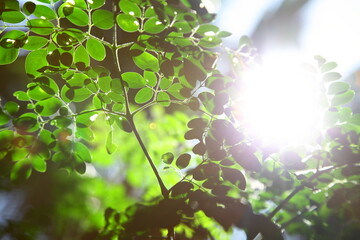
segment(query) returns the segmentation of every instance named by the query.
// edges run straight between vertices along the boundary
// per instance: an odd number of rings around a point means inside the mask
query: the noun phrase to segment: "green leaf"
[[[89,4],[92,10],[93,9],[99,8],[105,4],[105,0],[91,0],[93,1],[88,1]]]
[[[15,93],[14,91],[14,95],[13,93],[14,97],[15,97],[20,101],[29,101],[30,99],[26,92],[22,91],[16,91]]]
[[[18,111],[20,107],[18,104],[12,101],[7,101],[9,102],[6,102],[3,109],[7,111],[10,115],[13,115],[18,112]]]
[[[81,9],[77,7],[64,7],[63,9],[63,13],[68,20],[75,25],[80,26],[87,26],[89,23],[89,18],[88,14]]]
[[[328,72],[323,75],[323,80],[326,82],[334,81],[340,79],[342,77],[339,73],[335,72]]]
[[[328,62],[324,64],[321,66],[321,72],[323,73],[328,72],[332,70],[337,67],[337,64],[334,62]]]
[[[124,108],[124,104],[120,103],[117,103],[113,105],[112,110],[112,111],[117,112],[121,112]]]
[[[167,107],[168,106],[170,105],[170,96],[165,92],[159,92],[157,95],[157,96],[156,100],[162,105]]]
[[[0,126],[3,125],[7,124],[11,118],[9,117],[11,116],[9,116],[0,109]],[[0,137],[0,142],[1,140],[1,135]]]
[[[38,100],[43,100],[51,97],[56,94],[55,93],[52,89],[45,85],[37,84],[35,84],[30,86],[27,93],[27,94],[31,99]]]
[[[25,2],[23,6],[23,11],[26,15],[30,15],[35,11],[36,5],[35,3],[28,1],[29,2]]]
[[[122,13],[116,16],[117,23],[121,29],[127,32],[133,32],[138,31],[140,25],[138,19],[135,17],[128,14],[124,14]]]
[[[52,115],[57,112],[62,105],[62,102],[57,98],[56,98],[52,97],[54,98],[50,98],[37,102],[35,105],[35,109],[40,115],[44,116],[48,116]]]
[[[151,54],[147,52],[144,52],[139,55],[135,56],[133,56],[133,59],[135,63],[140,69],[153,71],[154,72],[158,72],[159,70],[159,63],[157,58]]]
[[[331,102],[331,106],[337,106],[345,104],[351,101],[353,98],[355,94],[356,93],[352,90],[350,90],[346,92],[338,95],[336,95],[332,98]]]
[[[172,26],[175,27],[177,30],[177,32],[182,33],[188,33],[192,32],[192,29],[188,23],[184,21],[185,22],[177,22]]]
[[[165,90],[163,89],[167,89],[172,83],[172,80],[168,78],[164,77],[160,80],[160,89]]]
[[[25,63],[25,69],[26,73],[35,77],[36,77],[42,74],[36,70],[38,70],[43,67],[46,66],[47,66],[47,62],[46,58],[47,54],[47,50],[45,49],[40,49],[29,53],[26,58]]]
[[[78,69],[80,65],[78,64],[83,63],[84,67],[88,67],[90,63],[90,58],[88,53],[83,45],[80,45],[80,46],[76,48],[74,55],[74,62]]]
[[[63,33],[68,35],[69,36],[68,39],[65,40],[68,41],[72,42],[72,44],[74,44],[83,40],[85,36],[83,31],[79,30],[81,29],[71,28],[69,28],[65,30],[64,29]]]
[[[101,29],[107,30],[108,29],[112,28],[114,25],[114,17],[113,13],[107,10],[99,9],[97,10],[95,10],[92,14],[92,21],[95,26]]]
[[[200,26],[196,32],[198,34],[202,36],[214,36],[218,33],[219,29],[220,28],[216,26],[211,24],[202,24],[204,25],[200,25]]]
[[[28,84],[28,91],[27,93],[30,98],[40,101],[53,96],[58,93],[59,89],[55,81],[49,78],[45,77],[39,77],[41,78],[36,78],[33,83]]]
[[[17,181],[24,180],[28,179],[31,175],[32,171],[32,168],[29,162],[27,161],[19,161],[15,163],[11,170],[10,179],[13,181]]]
[[[82,102],[89,98],[93,93],[88,89],[87,88],[79,87],[74,87],[70,88],[64,85],[61,91],[61,97],[64,101],[69,102]]]
[[[202,38],[201,37],[199,44],[201,46],[207,48],[213,48],[219,46],[222,42],[222,41],[219,37],[215,36],[207,36]]]
[[[46,6],[38,4],[39,5],[36,5],[35,11],[32,13],[37,17],[43,19],[51,20],[56,19],[56,15],[54,11],[50,8]]]
[[[89,112],[85,113],[80,113],[76,118],[76,126],[81,128],[85,128],[90,126],[95,121],[99,114],[95,112]]]
[[[93,141],[94,139],[94,134],[92,130],[92,129],[86,127],[84,128],[80,128],[80,127],[76,129],[76,137],[81,138],[87,141]]]
[[[128,0],[122,0],[120,1],[119,2],[119,6],[122,11],[127,14],[133,16],[137,17],[141,17],[141,10],[139,6],[133,2],[132,2]]]
[[[24,114],[23,114],[19,117],[13,120],[13,123],[17,130],[21,132],[33,132],[39,129],[39,124],[37,118],[38,118],[36,114],[32,113],[26,113]]]
[[[145,86],[146,86],[146,82],[144,78],[138,73],[134,72],[128,72],[121,74],[122,79],[128,84],[129,88],[141,88]]]
[[[328,94],[333,95],[335,95],[346,92],[350,87],[350,85],[348,83],[344,82],[335,82],[331,83],[331,84],[328,89]]]
[[[1,38],[0,42],[0,46],[4,48],[18,48],[22,47],[25,43],[27,39],[27,35],[22,31],[18,30],[13,30],[6,32]]]
[[[75,3],[75,5],[73,5],[82,9],[86,9],[87,7],[87,2],[86,4],[87,0],[73,0]]]
[[[103,92],[107,92],[111,90],[111,86],[110,85],[112,80],[110,76],[103,76],[105,77],[101,77],[98,79],[98,83],[100,88]]]
[[[46,170],[46,164],[45,159],[41,156],[37,154],[33,155],[33,153],[30,157],[30,160],[34,169],[39,172],[45,172]]]
[[[139,90],[135,96],[135,102],[139,104],[142,104],[147,102],[152,98],[153,94],[153,93],[152,89],[148,88],[143,88]]]
[[[39,49],[45,46],[49,41],[49,40],[43,37],[37,36],[29,36],[26,41],[23,47],[22,48],[26,50],[30,50],[30,51]]]
[[[40,19],[32,19],[27,22],[27,26],[29,27],[31,31],[40,35],[48,35],[52,33],[54,29],[54,25],[50,22],[48,20]]]
[[[49,146],[55,143],[56,140],[54,135],[53,134],[53,133],[48,130],[44,129],[42,129],[39,133],[39,139],[40,141],[48,146]]]
[[[26,19],[25,18],[25,17],[21,12],[17,11],[6,11],[1,14],[2,21],[9,23],[19,23]]]
[[[232,35],[232,33],[225,31],[220,31],[217,35],[218,37],[223,38],[224,38],[228,37]]]
[[[3,48],[1,45],[0,47],[0,65],[5,65],[13,63],[17,58],[19,53],[19,49],[17,48]]]
[[[174,157],[173,153],[169,152],[166,153],[161,156],[161,160],[165,163],[170,165],[172,163],[174,159]]]
[[[167,90],[168,94],[169,93],[176,98],[180,100],[184,100],[185,98],[185,97],[181,95],[181,89],[183,89],[183,86],[179,83],[175,83],[171,85]]]
[[[150,71],[144,71],[143,76],[144,74],[144,78],[147,84],[152,87],[155,87],[157,82],[157,77],[155,73]]]
[[[157,16],[156,12],[155,11],[153,6],[152,6],[148,8],[147,8],[145,12],[145,17],[146,17],[148,18]]]
[[[116,151],[116,147],[117,148],[115,144],[113,144],[113,131],[110,131],[107,136],[106,145],[106,149],[108,154],[111,154]]]
[[[152,17],[154,18],[150,18],[145,22],[144,27],[144,31],[152,34],[156,34],[161,32],[167,27],[156,17]]]
[[[100,61],[104,60],[106,55],[106,51],[104,46],[101,42],[96,39],[91,38],[87,40],[86,44],[86,48],[90,56],[94,59],[98,61]]]
[[[88,148],[83,143],[79,142],[75,142],[74,151],[78,156],[79,158],[82,162],[86,162],[90,163],[92,161],[92,157],[90,152]]]

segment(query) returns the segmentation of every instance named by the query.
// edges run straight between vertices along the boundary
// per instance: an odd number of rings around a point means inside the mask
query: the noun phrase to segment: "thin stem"
[[[117,26],[115,25],[113,29],[114,29],[113,34],[113,43],[112,48],[114,60],[118,73],[120,80],[122,90],[124,94],[125,100],[125,102],[126,116],[130,117],[131,115],[128,97],[124,83],[123,79],[121,77],[121,68],[119,60],[118,50],[117,37]],[[113,13],[117,12],[117,5],[113,0]],[[116,16],[114,13],[114,21],[116,22]]]
[[[129,123],[133,131],[135,136],[141,147],[156,177],[160,186],[161,192],[164,198],[167,199],[169,194],[169,192],[165,186],[157,170],[155,165],[148,152],[137,130],[132,117],[131,115],[130,119],[128,118]]]

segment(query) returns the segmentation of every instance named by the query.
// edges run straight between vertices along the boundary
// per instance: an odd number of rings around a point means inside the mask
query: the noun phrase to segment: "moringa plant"
[[[19,225],[9,221],[0,228],[2,235],[22,239],[80,239],[226,239],[234,228],[244,229],[248,239],[284,239],[283,232],[302,235],[307,239],[353,239],[359,234],[360,218],[359,208],[360,152],[359,146],[360,116],[344,105],[352,100],[354,93],[334,70],[336,64],[316,56],[317,65],[307,66],[309,74],[320,87],[324,127],[311,147],[289,148],[266,146],[246,133],[246,126],[239,115],[242,107],[237,105],[244,74],[257,64],[254,48],[247,37],[240,38],[238,49],[227,49],[222,44],[222,39],[231,35],[211,23],[215,16],[208,13],[200,1],[130,0],[44,0],[20,2],[13,0],[0,1],[0,65],[18,64],[17,58],[25,58],[25,64],[21,65],[29,79],[25,90],[20,86],[13,94],[17,101],[2,97],[0,115],[0,142],[1,186],[14,184],[25,185],[34,178],[66,171],[61,177],[80,185],[81,181],[89,181],[88,174],[107,153],[121,170],[117,174],[121,180],[115,188],[125,189],[123,195],[116,192],[98,194],[101,216],[86,226],[78,227],[92,217],[84,206],[92,194],[81,192],[83,207],[67,208],[80,213],[76,218],[65,211],[48,213],[46,218],[53,222],[60,218],[78,223],[77,235],[62,226],[49,231],[39,227],[47,225],[36,215],[27,215]],[[230,74],[221,72],[216,65],[220,54],[229,56],[233,70]],[[107,201],[117,194],[121,201],[106,206]],[[67,193],[77,195],[78,188]],[[51,201],[64,201],[62,197]],[[33,221],[39,224],[25,225]]]

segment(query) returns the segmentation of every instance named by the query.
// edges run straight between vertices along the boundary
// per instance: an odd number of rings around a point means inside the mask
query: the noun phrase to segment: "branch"
[[[117,27],[115,24],[114,28],[113,37],[113,43],[112,48],[114,60],[119,76],[122,90],[124,94],[125,98],[125,109],[126,111],[125,116],[129,123],[133,131],[136,138],[140,145],[158,181],[163,197],[167,199],[169,194],[167,189],[164,184],[159,174],[153,161],[148,152],[146,147],[143,142],[137,130],[133,119],[133,115],[134,115],[131,111],[128,97],[123,79],[121,77],[121,67],[120,65],[118,51],[121,47],[118,46],[117,41]],[[112,5],[113,7],[113,12],[117,12],[117,4],[113,1]],[[116,15],[114,15],[114,20],[116,23]],[[124,45],[124,47],[126,46],[128,45]]]
[[[165,186],[153,162],[137,130],[133,120],[133,117],[131,116],[132,117],[128,118],[129,123],[134,133],[134,134],[138,141],[149,163],[157,179],[160,186],[161,192],[164,198],[166,199],[168,198],[169,192]]]
[[[280,203],[268,216],[269,219],[273,218],[291,199],[293,197],[299,192],[305,188],[305,186],[313,180],[317,178],[321,175],[327,172],[329,172],[339,167],[346,165],[347,164],[341,164],[339,165],[335,165],[327,167],[322,168],[317,171],[310,177],[306,180],[302,182],[302,184],[297,187]]]

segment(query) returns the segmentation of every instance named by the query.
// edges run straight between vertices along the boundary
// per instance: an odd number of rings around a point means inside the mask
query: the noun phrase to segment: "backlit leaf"
[[[80,142],[76,142],[74,148],[74,152],[79,156],[80,160],[84,162],[88,162],[88,163],[92,161],[92,157],[90,152],[87,146]]]
[[[87,26],[89,22],[89,18],[88,14],[81,9],[77,7],[64,7],[63,10],[63,12],[66,18],[72,23],[78,26]]]
[[[139,6],[133,2],[132,2],[128,0],[122,0],[120,1],[119,2],[119,6],[122,11],[127,14],[130,15],[137,17],[141,17],[141,10]]]
[[[42,74],[36,70],[38,70],[43,67],[46,66],[47,66],[46,55],[47,57],[47,50],[45,49],[40,49],[29,53],[26,58],[25,63],[25,69],[26,73],[36,77]]]
[[[148,102],[153,96],[153,90],[149,88],[145,88],[147,87],[140,89],[135,96],[135,102],[139,104],[142,104]]]
[[[154,72],[158,72],[159,70],[159,63],[157,58],[151,54],[147,52],[144,52],[139,55],[135,56],[133,56],[133,59],[136,65],[140,68],[144,70],[150,70]]]
[[[56,15],[54,11],[50,8],[46,6],[38,4],[39,5],[36,5],[35,11],[32,13],[37,17],[43,19],[51,20],[56,19]]]
[[[19,49],[17,48],[3,48],[1,45],[0,47],[0,65],[5,65],[13,63],[17,58],[19,53]]]
[[[97,10],[95,10],[92,14],[92,21],[95,26],[101,29],[107,30],[108,29],[112,28],[114,25],[114,18],[113,13],[107,10],[99,9]]]
[[[144,27],[144,31],[148,33],[155,34],[162,32],[165,28],[166,27],[158,18],[154,17],[152,18],[150,18],[145,22]]]
[[[48,20],[40,19],[32,19],[27,22],[27,26],[29,27],[31,31],[40,35],[48,35],[52,33],[54,28],[54,25],[50,22]]]
[[[26,50],[35,50],[39,49],[43,47],[48,43],[48,39],[44,38],[45,37],[35,36],[29,36],[26,41],[23,47],[22,48]]]
[[[328,94],[335,95],[346,92],[350,87],[349,83],[343,82],[338,81],[336,82],[331,83],[331,84],[328,89]]]
[[[159,92],[157,95],[156,99],[161,105],[165,106],[169,106],[170,104],[170,96],[165,92]]]
[[[324,74],[323,79],[324,81],[328,82],[337,80],[341,78],[342,77],[339,73],[335,72],[328,72]]]
[[[127,32],[134,32],[138,30],[140,25],[138,19],[132,15],[126,14],[120,13],[122,14],[117,15],[117,18],[116,16],[117,23],[121,29]]]
[[[86,48],[89,54],[92,58],[96,60],[101,61],[105,59],[106,53],[104,45],[98,40],[91,38],[87,40],[86,44]]]
[[[44,100],[43,100],[36,103],[35,105],[35,109],[40,115],[45,116],[49,116],[57,112],[60,107],[62,106],[62,102],[57,98],[49,98]]]
[[[331,106],[337,106],[342,105],[348,103],[354,98],[355,94],[356,93],[352,90],[350,90],[346,92],[341,94],[336,95],[332,98],[331,102]]]
[[[26,19],[25,18],[25,17],[21,12],[17,11],[6,11],[1,14],[2,21],[9,23],[19,23]]]
[[[108,154],[112,154],[116,149],[117,148],[115,144],[113,144],[113,131],[110,131],[107,136],[106,145],[106,149]]]
[[[121,74],[122,79],[127,83],[130,88],[141,88],[145,86],[146,86],[146,82],[144,78],[138,73],[134,72],[128,72]]]
[[[174,159],[174,155],[170,152],[168,152],[166,153],[161,156],[161,160],[165,163],[167,164],[171,164]]]
[[[5,110],[11,115],[15,114],[19,110],[20,106],[16,103],[12,101],[7,101],[9,102],[6,102],[3,109]]]

